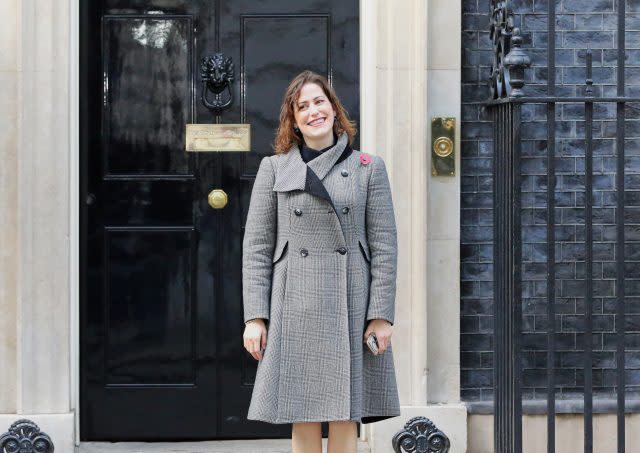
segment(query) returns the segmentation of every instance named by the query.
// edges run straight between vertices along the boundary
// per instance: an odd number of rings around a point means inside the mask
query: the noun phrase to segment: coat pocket
[[[286,247],[287,249],[288,240],[285,239],[276,244],[276,248],[275,248],[273,257],[272,262],[274,264],[280,260],[285,253]]]
[[[367,262],[370,263],[371,259],[370,258],[370,252],[369,247],[366,241],[359,239],[358,242],[359,242],[359,246]]]

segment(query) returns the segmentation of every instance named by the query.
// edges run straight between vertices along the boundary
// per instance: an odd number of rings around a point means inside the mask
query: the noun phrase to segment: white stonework
[[[69,126],[69,45],[68,34],[70,29],[69,2],[22,1],[19,34],[19,43],[21,90],[19,103],[17,192],[18,196],[18,264],[17,269],[18,303],[18,408],[23,414],[66,413],[70,411],[69,294]]]
[[[556,451],[563,453],[584,453],[584,417],[580,414],[557,414],[556,419]],[[468,433],[469,439],[469,453],[493,453],[493,415],[469,415]],[[523,420],[523,453],[537,453],[547,451],[547,415],[524,415]],[[616,414],[593,414],[593,452],[609,452],[616,451],[617,440],[616,435],[617,425]],[[628,414],[625,418],[626,433],[625,438],[626,452],[636,452],[640,443],[640,414]]]
[[[461,3],[444,0],[402,0],[396,1],[361,1],[361,68],[362,150],[382,155],[388,167],[397,219],[399,248],[397,304],[393,340],[402,412],[403,416],[365,426],[364,432],[374,452],[390,452],[390,441],[394,433],[401,430],[406,421],[415,416],[427,416],[451,438],[453,452],[466,452],[466,409],[460,402],[459,341],[459,242],[460,154],[459,150],[461,51],[460,43]],[[430,173],[431,119],[435,116],[456,117],[456,175],[452,177],[432,177]],[[444,29],[448,39],[442,39]]]
[[[0,179],[0,209],[9,215],[0,216],[0,343],[0,358],[4,372],[0,378],[0,432],[5,432],[16,419],[29,418],[51,437],[58,452],[73,452],[75,428],[71,394],[75,356],[71,355],[71,338],[77,334],[70,327],[70,315],[74,308],[70,296],[72,239],[69,215],[72,185],[78,182],[70,179],[70,134],[78,132],[70,127],[72,97],[70,83],[71,59],[70,34],[78,19],[70,14],[71,1],[4,0],[0,5],[3,24],[0,39]]]
[[[0,413],[13,413],[17,411],[18,405],[16,396],[18,391],[17,385],[18,361],[17,340],[18,330],[16,324],[18,306],[17,301],[17,280],[15,271],[18,265],[18,251],[16,245],[18,238],[17,204],[18,136],[19,75],[17,39],[19,26],[18,19],[17,2],[6,2],[0,2],[0,17],[3,17],[3,25],[0,29],[0,163],[0,181],[1,187],[0,196],[0,232],[0,314],[0,358],[4,372],[0,378]]]

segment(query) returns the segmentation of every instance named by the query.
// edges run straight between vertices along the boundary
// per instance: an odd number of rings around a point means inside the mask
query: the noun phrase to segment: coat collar
[[[345,152],[352,151],[348,144],[348,135],[344,131],[338,139],[335,145],[306,164],[302,159],[299,147],[295,144],[280,160],[273,187],[273,191],[283,192],[295,190],[305,190],[309,183],[307,176],[310,170],[316,175],[318,180],[322,181],[334,165],[338,162]]]
[[[344,131],[338,139],[335,145],[331,148],[325,151],[319,156],[315,158],[307,164],[313,171],[317,175],[320,180],[323,180],[328,173],[338,160],[347,146],[348,146],[348,135]]]

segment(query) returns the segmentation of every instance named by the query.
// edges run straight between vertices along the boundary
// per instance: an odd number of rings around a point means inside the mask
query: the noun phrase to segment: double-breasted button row
[[[342,255],[345,255],[347,252],[347,248],[345,247],[340,247],[335,251]],[[301,248],[300,251],[300,255],[303,257],[307,257],[309,253],[307,249],[305,248]]]

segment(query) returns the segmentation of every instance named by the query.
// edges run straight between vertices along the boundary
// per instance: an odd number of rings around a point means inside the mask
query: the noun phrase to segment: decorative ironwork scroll
[[[491,73],[489,81],[492,99],[499,99],[509,97],[518,97],[523,95],[524,77],[524,69],[530,66],[531,62],[527,54],[521,49],[522,39],[519,28],[514,26],[514,17],[508,1],[502,0],[492,0],[491,5],[492,9],[490,27],[490,38],[493,44],[494,56]]]
[[[220,113],[231,106],[233,102],[233,96],[234,66],[230,57],[226,57],[221,53],[216,53],[212,56],[202,58],[201,71],[201,76],[203,84],[201,98],[204,105],[216,114]],[[222,102],[221,94],[226,88],[230,97],[226,102]],[[209,90],[215,95],[215,99],[210,101],[208,95]]]
[[[406,422],[403,430],[395,434],[392,440],[392,445],[395,453],[448,453],[450,448],[450,442],[447,436],[443,432],[438,429],[432,421],[425,417],[414,417]]]
[[[0,453],[54,453],[54,448],[53,443],[48,435],[40,431],[39,427],[32,421],[26,419],[22,419],[13,423],[7,432],[0,436]]]

